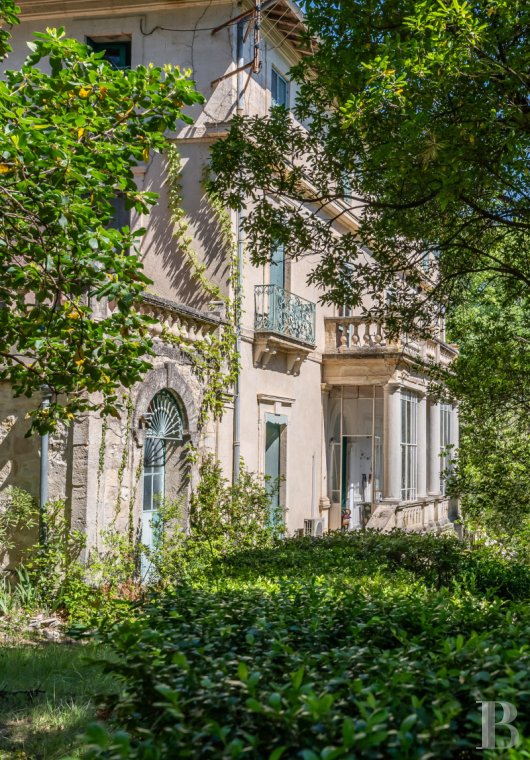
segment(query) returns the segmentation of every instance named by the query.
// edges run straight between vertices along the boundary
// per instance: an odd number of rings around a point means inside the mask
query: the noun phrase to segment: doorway
[[[286,421],[284,417],[279,415],[267,415],[265,427],[265,474],[267,485],[270,491],[270,519],[273,524],[279,520],[281,507],[284,503],[285,487],[285,454],[286,432]]]

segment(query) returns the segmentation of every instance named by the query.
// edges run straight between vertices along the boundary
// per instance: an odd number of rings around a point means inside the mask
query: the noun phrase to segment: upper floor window
[[[131,44],[130,40],[109,41],[98,39],[87,38],[87,44],[96,52],[104,51],[104,59],[110,63],[115,69],[129,69],[131,66]]]
[[[271,88],[272,106],[282,106],[289,109],[289,86],[287,81],[284,77],[280,75],[276,69],[272,68],[271,79]]]

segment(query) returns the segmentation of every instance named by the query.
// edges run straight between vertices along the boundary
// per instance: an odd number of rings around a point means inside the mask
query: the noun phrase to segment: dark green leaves
[[[328,758],[390,758],[403,759],[471,757],[480,743],[481,729],[477,699],[505,699],[518,705],[518,727],[528,748],[530,692],[527,688],[530,580],[529,566],[512,562],[490,548],[470,548],[457,540],[398,533],[391,535],[367,533],[327,535],[324,539],[289,540],[272,547],[236,552],[220,562],[216,572],[154,595],[136,619],[114,625],[105,636],[115,655],[109,665],[125,687],[113,713],[114,724],[126,729],[130,741],[122,754],[111,752],[112,735],[90,733],[91,757],[108,760],[115,757],[143,760],[150,758]],[[491,564],[503,580],[500,600],[492,593]],[[516,602],[506,601],[517,587]]]

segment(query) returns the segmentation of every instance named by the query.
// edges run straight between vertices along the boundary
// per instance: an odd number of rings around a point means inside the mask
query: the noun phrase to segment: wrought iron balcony
[[[255,287],[255,332],[273,333],[307,345],[315,345],[315,321],[316,307],[314,303],[291,293],[276,285],[260,285]]]

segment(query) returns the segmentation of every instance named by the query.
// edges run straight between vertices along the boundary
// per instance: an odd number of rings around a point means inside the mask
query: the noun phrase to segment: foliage
[[[83,594],[84,582],[84,574],[80,559],[81,554],[86,545],[86,535],[80,530],[71,528],[64,502],[59,500],[54,502],[48,502],[43,513],[43,531],[44,541],[29,548],[24,559],[24,565],[35,588],[35,597],[40,605],[53,610],[68,608],[79,602],[79,595]]]
[[[251,550],[219,560],[216,584],[206,579],[180,585],[174,592],[153,596],[138,619],[109,627],[102,636],[119,658],[107,668],[125,686],[122,694],[114,699],[114,729],[95,724],[87,733],[88,756],[99,759],[197,757],[206,758],[376,758],[475,757],[482,731],[477,700],[511,700],[519,710],[516,724],[524,739],[514,752],[480,752],[481,757],[526,757],[530,749],[528,711],[530,696],[524,685],[528,668],[530,573],[529,565],[507,560],[488,547],[470,548],[454,539],[398,533],[387,535],[367,532],[329,535],[322,539],[293,539],[266,550]]]
[[[460,442],[456,486],[466,522],[475,527],[480,527],[505,543],[527,545],[530,514],[528,502],[530,462],[530,442],[527,423],[530,406],[530,326],[528,322],[529,306],[526,297],[513,301],[510,290],[481,276],[475,279],[467,301],[451,311],[450,327],[451,335],[459,344],[460,352],[450,375],[444,378],[454,395],[460,398]]]
[[[11,26],[19,22],[18,15],[21,9],[16,5],[14,0],[2,0],[2,4],[0,8],[0,60],[4,59],[11,49],[9,42],[10,34],[8,30],[2,27],[6,25]]]
[[[37,524],[38,518],[38,509],[35,501],[29,493],[17,487],[11,486],[5,492],[3,503],[0,507],[0,562],[4,561],[11,550],[15,548],[17,537],[23,532],[31,533]]]
[[[220,464],[210,455],[202,460],[199,469],[199,479],[191,496],[187,512],[183,501],[161,500],[153,522],[155,541],[151,549],[142,543],[140,525],[133,525],[132,534],[114,521],[98,535],[98,543],[88,551],[86,533],[74,527],[63,501],[48,502],[43,514],[44,542],[31,544],[22,553],[22,564],[18,569],[18,582],[0,585],[0,615],[21,607],[28,611],[44,608],[61,614],[73,625],[84,628],[134,615],[137,602],[143,598],[147,587],[166,588],[194,576],[206,578],[215,571],[216,562],[237,552],[253,548],[265,549],[274,546],[283,529],[283,514],[271,512],[271,495],[278,484],[266,483],[248,471],[242,462],[240,481],[233,486],[224,478]],[[10,525],[18,527],[22,516],[21,508],[36,509],[29,494],[17,491],[10,513]]]
[[[8,574],[0,576],[0,617],[6,617],[22,609],[29,612],[35,610],[38,604],[38,599],[35,588],[27,570],[23,566],[19,566],[15,572],[16,579],[10,578]]]
[[[191,495],[187,519],[183,502],[161,502],[155,522],[156,533],[154,550],[148,553],[149,560],[154,570],[154,576],[164,585],[172,585],[184,578],[199,577],[208,578],[215,574],[219,559],[252,548],[266,549],[275,545],[284,528],[283,512],[280,508],[277,515],[271,509],[271,494],[279,485],[265,482],[248,471],[242,462],[238,483],[231,483],[224,477],[221,465],[211,455],[203,458],[199,468],[199,480]]]
[[[166,146],[165,130],[175,128],[180,120],[191,121],[180,109],[203,101],[189,78],[174,67],[139,66],[131,71],[117,70],[87,46],[65,37],[62,29],[35,34],[27,60],[19,71],[5,71],[0,86],[0,162],[2,209],[0,224],[0,298],[4,306],[0,316],[0,378],[10,380],[16,393],[30,396],[45,384],[54,393],[50,409],[32,411],[33,423],[40,431],[53,428],[58,418],[67,418],[96,404],[106,413],[118,415],[118,389],[136,383],[148,367],[151,344],[147,331],[149,320],[136,309],[148,281],[143,273],[138,247],[145,230],[113,229],[113,200],[122,196],[126,207],[144,215],[156,201],[156,194],[137,190],[132,168],[148,161],[151,151],[162,152]],[[88,394],[98,391],[102,396],[91,399]]]
[[[290,73],[299,87],[293,112],[303,127],[282,108],[273,108],[269,116],[235,118],[227,138],[213,145],[214,188],[235,209],[250,201],[254,208],[245,221],[248,251],[256,264],[268,259],[273,242],[282,242],[294,260],[311,250],[320,255],[310,279],[323,288],[323,301],[362,307],[365,293],[374,297],[372,313],[385,318],[389,327],[429,332],[434,313],[464,295],[469,276],[480,271],[506,283],[513,296],[524,295],[530,281],[527,252],[529,244],[528,102],[527,41],[530,28],[529,5],[501,0],[445,2],[441,0],[332,3],[312,0],[305,4],[307,32],[319,42]],[[337,225],[347,220],[349,207],[358,229],[336,236]],[[277,205],[272,198],[288,201]]]
[[[210,336],[208,340],[198,340],[190,341],[167,331],[162,335],[166,341],[178,346],[182,352],[190,357],[195,373],[201,382],[202,390],[202,400],[198,426],[202,427],[211,413],[214,418],[221,418],[226,402],[226,396],[237,377],[239,370],[239,357],[236,352],[236,341],[235,330],[239,320],[240,302],[238,283],[237,254],[230,220],[215,194],[207,189],[207,195],[211,206],[218,219],[224,242],[230,256],[230,282],[236,295],[232,298],[223,294],[220,288],[207,277],[205,264],[201,262],[192,245],[192,239],[188,232],[188,225],[182,205],[180,178],[181,178],[181,162],[176,145],[172,142],[167,148],[169,189],[169,204],[175,237],[178,241],[181,252],[186,256],[192,275],[202,290],[224,306],[225,314],[224,323],[220,326],[218,334]]]

